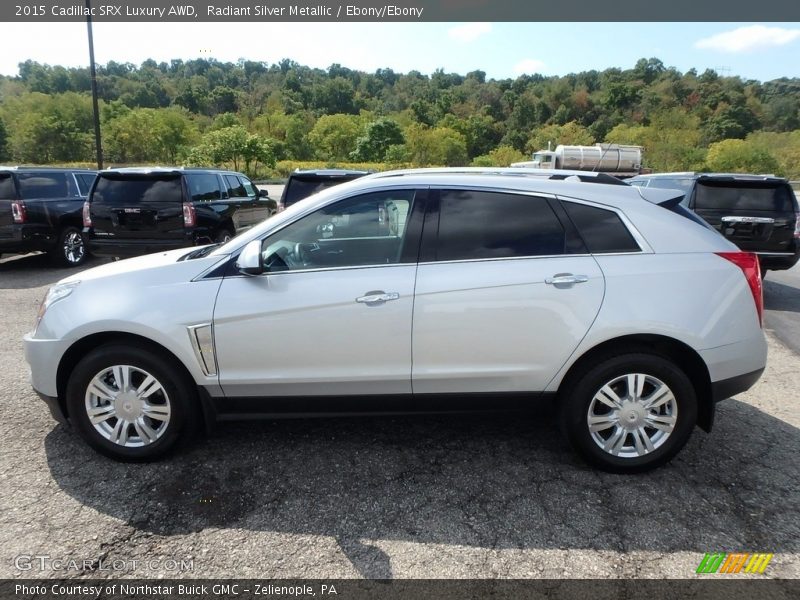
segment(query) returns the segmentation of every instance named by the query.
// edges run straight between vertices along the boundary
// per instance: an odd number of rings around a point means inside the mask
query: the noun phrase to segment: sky
[[[563,75],[592,69],[631,68],[639,58],[655,57],[681,71],[713,69],[722,74],[764,81],[782,77],[800,77],[800,23],[330,23],[94,23],[95,61],[106,64],[109,60],[139,64],[149,57],[159,62],[172,59],[213,58],[226,62],[244,59],[274,63],[286,58],[311,67],[326,68],[333,64],[370,72],[386,67],[401,73],[416,70],[428,75],[438,68],[460,74],[482,69],[489,78],[512,78],[522,74]],[[13,27],[5,27],[0,40],[0,74],[17,75],[17,64],[29,59],[50,65],[83,66],[89,62],[85,23],[15,23]]]

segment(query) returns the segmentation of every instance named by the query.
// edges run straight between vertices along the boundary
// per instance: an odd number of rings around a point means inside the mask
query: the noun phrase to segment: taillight
[[[11,202],[12,219],[14,223],[25,223],[27,218],[26,208],[24,202],[21,200],[15,200]]]
[[[193,204],[189,202],[183,202],[183,211],[184,227],[194,227],[196,223],[196,213],[195,208]]]
[[[91,206],[89,202],[85,201],[83,205],[82,213],[83,227],[92,227],[91,212]]]
[[[759,260],[756,254],[745,252],[718,252],[717,255],[733,263],[742,269],[754,299],[759,320],[759,323],[763,325],[763,286],[761,277]]]

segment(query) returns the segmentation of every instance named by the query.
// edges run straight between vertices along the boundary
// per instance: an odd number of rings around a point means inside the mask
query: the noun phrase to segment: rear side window
[[[125,177],[119,178],[99,177],[96,187],[92,196],[92,202],[120,206],[124,205],[129,206],[152,202],[181,203],[183,199],[181,181],[177,174],[165,177]]]
[[[206,201],[218,200],[222,198],[219,182],[217,175],[212,173],[194,173],[185,175],[187,182],[190,195],[193,201],[197,201],[201,202]]]
[[[5,173],[7,174],[0,174],[0,199],[15,199],[15,191],[13,179],[11,174]]]
[[[612,211],[573,202],[563,201],[563,206],[576,227],[590,253],[596,254],[601,253],[636,252],[641,250],[631,234],[618,215]]]
[[[228,190],[228,195],[232,198],[247,197],[247,192],[245,188],[237,176],[229,175],[225,175],[224,178],[226,182]]]
[[[41,199],[64,198],[77,194],[72,192],[69,185],[68,187],[67,173],[18,173],[17,177],[20,191],[20,195],[23,200],[36,199]]]
[[[761,182],[698,182],[695,197],[695,209],[705,209],[739,211],[745,210],[779,212],[794,212],[794,202],[793,193],[789,185]]]
[[[545,199],[531,196],[479,191],[448,190],[441,192],[439,230],[436,255],[437,261],[524,257],[528,256],[557,255],[565,253],[566,236],[563,227]]]

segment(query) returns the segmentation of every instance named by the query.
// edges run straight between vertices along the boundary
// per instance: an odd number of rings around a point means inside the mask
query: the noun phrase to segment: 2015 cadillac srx
[[[527,405],[545,397],[556,401],[563,430],[575,449],[594,466],[617,472],[643,471],[669,461],[684,445],[696,425],[708,431],[713,423],[715,402],[751,388],[766,366],[766,343],[761,326],[762,294],[757,257],[740,250],[680,205],[682,194],[671,190],[634,188],[605,179],[516,169],[434,169],[373,174],[327,190],[292,207],[225,244],[164,252],[100,266],[64,279],[50,289],[25,344],[33,386],[59,420],[68,420],[95,450],[121,460],[146,460],[164,455],[189,430],[205,422],[257,415],[387,411]]]

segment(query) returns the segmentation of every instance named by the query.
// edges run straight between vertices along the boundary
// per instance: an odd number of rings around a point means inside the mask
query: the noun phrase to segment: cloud
[[[721,52],[734,53],[743,53],[769,47],[782,46],[792,42],[800,37],[800,29],[790,29],[778,27],[769,27],[761,25],[753,25],[738,28],[727,32],[716,34],[700,40],[695,43],[695,48],[716,50]]]
[[[530,59],[525,59],[514,65],[513,70],[515,74],[538,73],[543,71],[546,67],[545,63],[542,60]]]
[[[490,32],[492,28],[491,23],[481,22],[474,22],[454,27],[448,30],[448,36],[452,39],[462,42],[471,42],[481,36]]]

